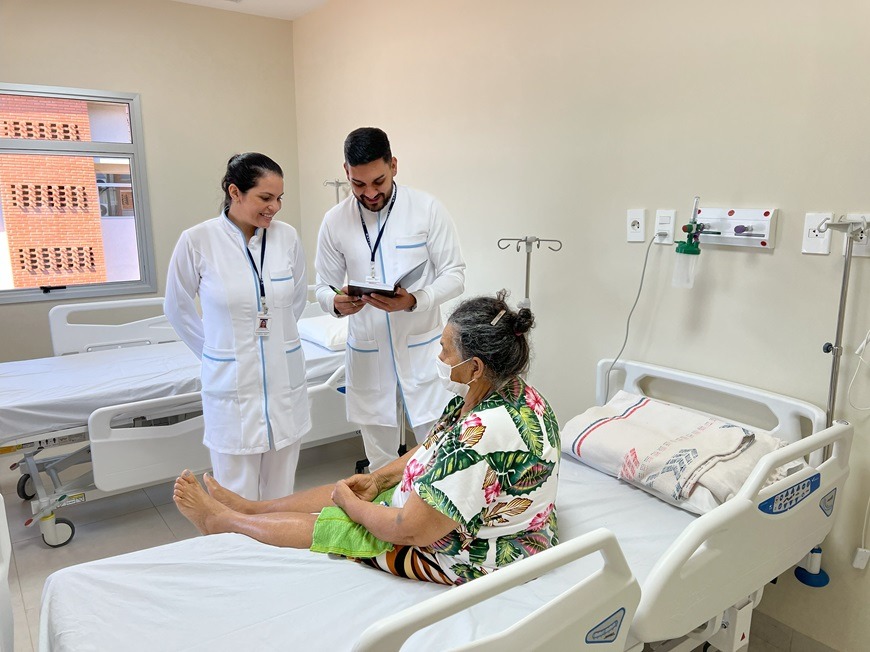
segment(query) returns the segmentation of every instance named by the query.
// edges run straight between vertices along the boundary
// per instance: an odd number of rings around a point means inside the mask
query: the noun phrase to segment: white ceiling
[[[321,5],[325,4],[326,0],[174,0],[180,2],[213,8],[273,18],[292,20],[300,17],[306,13]]]

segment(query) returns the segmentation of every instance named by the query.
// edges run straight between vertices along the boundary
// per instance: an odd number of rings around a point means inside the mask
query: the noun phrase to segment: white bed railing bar
[[[777,419],[777,425],[770,433],[777,436],[787,438],[791,436],[791,442],[800,439],[800,418],[805,418],[813,424],[813,432],[817,432],[826,427],[826,417],[824,411],[814,405],[794,398],[723,380],[650,364],[631,361],[618,361],[614,367],[614,371],[622,371],[625,375],[622,388],[633,393],[646,395],[641,386],[641,381],[649,377],[672,381],[700,388],[765,405]],[[596,378],[596,403],[603,406],[609,398],[604,396],[606,374],[614,360],[605,359],[598,362]]]
[[[131,346],[148,345],[179,341],[179,337],[162,312],[163,297],[143,298],[56,305],[49,312],[49,325],[54,355],[64,355]],[[139,320],[118,324],[75,323],[69,322],[70,316],[80,313],[111,310],[150,308],[159,308],[160,314]]]
[[[679,637],[707,620],[712,611],[725,610],[743,600],[795,564],[830,531],[833,502],[848,474],[848,459],[853,429],[846,421],[839,423],[788,447],[770,453],[761,459],[747,482],[735,497],[690,524],[653,568],[643,585],[643,596],[631,632],[645,642]],[[766,487],[761,486],[773,469],[789,461],[801,459],[809,452],[821,449],[833,443],[834,455],[818,467],[809,466]],[[779,511],[768,513],[762,508],[776,501],[781,496]]]
[[[421,629],[578,559],[599,552],[604,560],[604,565],[584,580],[537,609],[508,629],[454,649],[482,652],[509,649],[537,650],[596,649],[600,643],[613,643],[612,649],[623,650],[628,628],[640,597],[640,588],[629,567],[614,535],[604,528],[600,528],[436,596],[377,622],[366,629],[353,647],[354,652],[397,652],[409,636]],[[596,595],[594,605],[580,596]],[[589,640],[590,636],[596,636],[597,640]]]
[[[8,580],[12,551],[11,540],[7,520],[3,496],[0,494],[0,652],[13,652],[13,625],[14,621],[11,600],[11,595]]]
[[[94,411],[88,419],[93,465],[94,484],[102,491],[115,491],[153,484],[156,479],[171,479],[186,468],[198,474],[211,468],[209,450],[201,443],[204,424],[201,414],[201,400],[198,392],[184,394],[110,406]],[[119,419],[128,422],[134,417],[156,418],[184,413],[198,412],[199,416],[159,426],[129,427],[126,422],[119,426],[112,423]],[[172,455],[167,455],[167,440],[171,440]]]

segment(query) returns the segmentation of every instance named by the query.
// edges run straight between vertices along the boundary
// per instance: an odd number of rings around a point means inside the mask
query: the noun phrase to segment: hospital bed
[[[199,472],[210,468],[209,450],[203,445],[203,422],[200,395],[200,364],[162,315],[162,297],[54,306],[49,313],[50,330],[55,357],[0,363],[0,453],[21,455],[13,467],[19,468],[18,496],[31,502],[34,525],[38,524],[46,544],[54,548],[67,544],[75,533],[74,523],[54,513],[62,507],[173,479],[185,467]],[[332,348],[303,339],[313,427],[303,440],[303,447],[330,442],[356,432],[359,428],[346,420],[344,392],[344,343],[332,342]],[[301,322],[316,323],[322,314],[318,305],[308,305]],[[47,449],[70,444],[74,451],[55,456],[46,455]],[[89,462],[91,467],[70,480],[66,471]],[[118,314],[137,317],[116,324]],[[137,318],[148,312],[160,314]]]
[[[60,570],[47,579],[42,596],[39,647],[42,652],[93,649],[285,650],[296,642],[311,650],[406,650],[587,649],[640,651],[645,643],[669,641],[667,649],[688,650],[708,640],[719,650],[737,650],[746,645],[751,612],[761,599],[763,587],[798,562],[829,533],[840,502],[836,498],[847,476],[852,427],[841,421],[826,429],[824,411],[801,401],[728,382],[636,362],[622,362],[615,369],[624,376],[621,387],[638,394],[683,396],[688,407],[706,402],[718,416],[747,415],[734,423],[772,422],[769,431],[790,444],[763,456],[735,497],[698,517],[564,455],[557,499],[560,545],[455,589],[401,579],[355,563],[305,551],[266,546],[238,533],[200,537]],[[798,471],[765,487],[765,481],[774,470],[792,460],[810,460]],[[598,367],[598,402],[605,400],[603,386],[610,360]],[[824,462],[820,451],[831,445],[832,455]]]

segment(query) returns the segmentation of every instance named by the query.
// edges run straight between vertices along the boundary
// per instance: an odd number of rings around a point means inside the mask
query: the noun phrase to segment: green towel
[[[380,540],[373,535],[363,526],[352,521],[342,509],[336,506],[328,506],[321,511],[315,523],[310,550],[314,552],[337,554],[347,557],[360,559],[375,557],[394,548],[393,544]],[[395,486],[379,494],[372,502],[382,504],[389,505]]]

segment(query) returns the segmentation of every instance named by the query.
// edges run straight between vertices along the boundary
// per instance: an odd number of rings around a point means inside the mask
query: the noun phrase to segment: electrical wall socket
[[[807,254],[820,254],[825,255],[830,254],[831,246],[831,236],[832,230],[829,229],[823,232],[818,231],[819,225],[825,220],[833,220],[833,213],[806,213],[802,242],[802,253]]]
[[[856,552],[853,559],[853,567],[857,569],[862,570],[866,568],[868,563],[870,560],[870,550],[863,548],[859,547]]]
[[[860,238],[854,241],[852,253],[853,257],[857,256],[870,257],[870,213],[852,213],[847,215],[847,219],[859,219],[864,218],[868,224],[868,228]],[[844,236],[843,241],[843,255],[845,255],[848,238]]]
[[[627,242],[643,242],[645,239],[645,225],[646,209],[629,209],[627,212]]]
[[[660,210],[656,210],[654,234],[654,241],[658,244],[674,244],[674,235],[676,216],[676,210]],[[660,235],[658,234],[666,231],[666,235]]]

